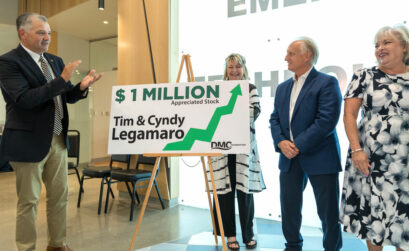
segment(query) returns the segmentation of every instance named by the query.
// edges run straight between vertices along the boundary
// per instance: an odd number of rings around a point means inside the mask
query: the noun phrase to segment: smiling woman
[[[257,245],[253,230],[254,208],[254,199],[253,194],[260,192],[265,189],[265,186],[261,170],[257,145],[257,141],[255,135],[255,122],[260,113],[259,95],[256,88],[253,84],[249,84],[249,98],[250,126],[249,124],[251,148],[249,154],[224,154],[219,157],[210,158],[215,172],[215,179],[217,195],[219,202],[224,232],[227,237],[227,244],[230,250],[239,250],[239,244],[236,238],[235,203],[235,198],[237,193],[238,206],[240,217],[240,223],[242,235],[242,239],[247,249],[254,249]],[[248,80],[248,75],[245,57],[237,53],[231,53],[225,60],[224,80]],[[219,225],[216,221],[214,232],[220,235]],[[223,147],[227,147],[231,145],[226,142],[222,142]],[[218,145],[219,142],[212,142],[212,148]],[[217,214],[214,206],[214,215]],[[212,187],[210,183],[208,187]],[[211,180],[209,176],[208,180]]]
[[[409,38],[409,31],[404,25],[394,27],[385,27],[379,30],[375,37],[375,55],[378,61],[378,66],[357,71],[348,87],[345,99],[344,124],[350,144],[345,170],[341,210],[341,219],[346,231],[356,234],[358,237],[366,240],[369,250],[382,250],[377,246],[392,245],[399,250],[409,250],[409,232],[407,228],[409,221],[407,211],[409,207],[409,187],[408,154],[409,132],[408,128],[409,118],[409,105],[407,101],[409,97],[409,62],[408,58]],[[363,116],[357,129],[356,120],[360,107],[363,111]]]
[[[375,55],[379,64],[379,69],[388,74],[397,74],[405,72],[408,70],[409,59],[408,56],[408,43],[409,35],[406,27],[402,26],[398,26],[394,28],[389,27],[385,27],[379,30],[375,38]]]

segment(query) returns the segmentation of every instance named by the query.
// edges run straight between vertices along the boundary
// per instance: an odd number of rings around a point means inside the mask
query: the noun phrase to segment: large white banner
[[[355,69],[376,66],[374,37],[378,29],[386,25],[392,25],[400,23],[409,24],[408,14],[409,0],[403,0],[224,0],[179,0],[179,28],[178,32],[179,54],[175,56],[180,59],[182,54],[190,54],[196,81],[209,81],[223,78],[225,58],[231,53],[239,53],[245,56],[249,73],[250,82],[256,85],[260,98],[261,113],[255,123],[261,167],[267,189],[254,195],[255,216],[281,221],[279,171],[278,166],[279,154],[275,152],[269,125],[270,116],[273,110],[275,93],[278,85],[293,75],[287,68],[285,58],[288,45],[299,36],[309,36],[318,44],[320,53],[315,69],[336,76],[344,93]],[[180,163],[180,175],[179,202],[185,205],[208,208],[202,175],[202,167],[190,168],[194,163],[198,163],[198,159],[193,157],[184,157]],[[310,185],[307,185],[303,201],[303,225],[320,227],[321,223],[316,212],[315,199]],[[341,114],[337,129],[340,142],[343,166],[344,166],[349,143],[345,132]],[[339,182],[343,184],[343,172],[341,172]]]
[[[114,86],[112,90],[110,126],[108,153],[113,154],[173,153],[249,153],[249,81],[214,81],[212,82],[202,82],[167,84],[130,85],[126,86]]]

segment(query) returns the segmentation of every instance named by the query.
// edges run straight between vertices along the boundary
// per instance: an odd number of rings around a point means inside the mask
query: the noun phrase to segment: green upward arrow
[[[215,111],[206,129],[191,128],[188,132],[183,140],[178,142],[168,143],[162,151],[187,151],[191,149],[196,139],[197,140],[206,142],[210,142],[217,128],[221,118],[223,115],[232,114],[237,98],[237,97],[242,95],[240,84],[239,84],[231,90],[232,95],[227,105],[226,106],[218,107]]]

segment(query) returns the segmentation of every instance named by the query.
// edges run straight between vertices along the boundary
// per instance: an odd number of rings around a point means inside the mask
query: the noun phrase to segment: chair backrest
[[[137,166],[140,164],[154,165],[156,160],[156,157],[148,157],[144,156],[141,154],[138,155]]]
[[[139,154],[138,157],[136,167],[136,169],[138,169],[140,164],[150,165],[154,166],[156,161],[156,157],[148,157],[144,156],[141,154]],[[157,176],[159,172],[159,167],[157,170],[156,176]]]
[[[110,165],[111,169],[114,162],[124,163],[127,164],[127,169],[129,169],[130,163],[130,155],[120,154],[112,154],[111,156]]]
[[[75,158],[75,164],[74,162],[75,167],[78,167],[79,163],[80,153],[80,132],[77,130],[68,130],[68,137],[69,145],[68,154],[68,158]]]

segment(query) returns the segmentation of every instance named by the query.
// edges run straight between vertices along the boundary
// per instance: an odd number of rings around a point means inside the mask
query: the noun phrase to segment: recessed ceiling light
[[[106,21],[103,21],[104,24],[108,24],[109,22],[105,20]]]

